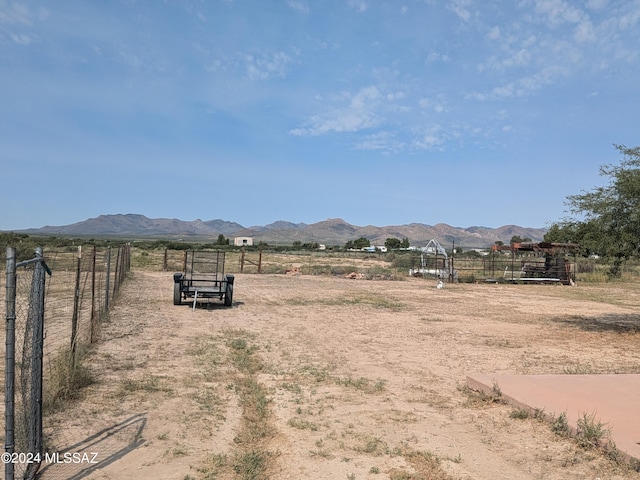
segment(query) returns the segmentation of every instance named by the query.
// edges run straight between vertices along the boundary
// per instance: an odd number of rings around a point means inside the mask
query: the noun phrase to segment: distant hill
[[[174,238],[184,236],[210,236],[215,234],[232,235],[243,227],[239,224],[222,220],[203,221],[199,219],[192,221],[184,221],[176,219],[151,219],[139,214],[116,214],[114,215],[103,215],[80,222],[64,226],[47,226],[36,229],[21,230],[21,233],[44,235],[107,236],[142,237],[167,237]]]
[[[89,236],[100,237],[109,236],[131,238],[157,238],[195,240],[214,240],[220,233],[227,237],[242,236],[254,237],[254,242],[263,241],[270,244],[292,244],[295,240],[304,243],[315,242],[330,245],[343,245],[348,241],[363,237],[367,238],[375,245],[382,245],[387,238],[393,237],[401,239],[408,238],[412,245],[423,246],[433,237],[448,248],[453,243],[464,248],[480,248],[489,246],[499,240],[507,244],[515,235],[535,241],[542,240],[547,230],[510,225],[494,228],[476,226],[461,228],[441,223],[432,226],[420,223],[392,226],[356,226],[348,223],[342,219],[329,219],[312,224],[296,223],[285,221],[277,221],[265,226],[244,227],[240,224],[219,219],[206,221],[199,220],[185,221],[177,219],[151,219],[139,214],[116,214],[114,215],[103,215],[66,226],[46,226],[41,228],[24,230],[19,232],[35,235]]]

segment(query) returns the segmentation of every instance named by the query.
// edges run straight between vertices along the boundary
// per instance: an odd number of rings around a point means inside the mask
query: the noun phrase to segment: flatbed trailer
[[[192,303],[194,308],[198,301],[218,300],[228,307],[232,306],[233,298],[234,275],[224,273],[224,267],[225,251],[201,251],[191,250],[184,253],[183,272],[174,273],[174,305],[180,305],[186,302]]]

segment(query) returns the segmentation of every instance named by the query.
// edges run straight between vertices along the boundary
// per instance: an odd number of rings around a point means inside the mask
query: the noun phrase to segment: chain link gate
[[[41,248],[37,248],[35,258],[20,262],[16,262],[16,249],[8,247],[6,253],[6,298],[5,401],[5,450],[3,458],[6,480],[13,480],[17,477],[25,479],[34,479],[42,461],[43,449],[42,403],[43,383],[44,305],[46,273],[52,274],[44,260]]]

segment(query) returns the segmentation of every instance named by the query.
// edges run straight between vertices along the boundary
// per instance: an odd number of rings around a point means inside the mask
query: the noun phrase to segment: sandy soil
[[[640,474],[618,466],[599,452],[578,447],[574,440],[555,435],[547,424],[532,418],[512,418],[513,407],[481,398],[465,387],[465,376],[475,373],[640,373],[640,332],[635,321],[640,301],[638,286],[609,285],[576,287],[451,284],[438,290],[432,280],[375,281],[325,277],[273,275],[237,275],[233,308],[173,306],[171,274],[135,270],[101,331],[101,340],[89,353],[87,362],[97,381],[79,399],[47,423],[48,446],[52,451],[90,454],[79,463],[44,465],[44,478],[143,479],[267,478],[278,479],[408,479],[439,478],[482,479],[640,479]],[[246,418],[252,414],[245,402],[247,379],[265,396],[262,432]],[[241,473],[248,458],[261,459],[256,476]],[[243,351],[254,367],[244,370],[235,355]]]

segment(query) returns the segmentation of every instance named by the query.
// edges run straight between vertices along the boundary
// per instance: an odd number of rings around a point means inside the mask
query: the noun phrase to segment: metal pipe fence
[[[78,248],[77,252],[65,250],[44,252],[37,248],[35,258],[18,262],[15,248],[9,246],[6,251],[5,288],[1,290],[4,297],[6,315],[4,376],[5,401],[3,406],[5,419],[3,460],[6,480],[17,478],[34,479],[48,452],[56,450],[55,441],[47,435],[48,420],[87,380],[81,362],[84,348],[97,340],[100,323],[106,318],[110,302],[118,292],[130,269],[130,245],[125,245],[115,249]]]
[[[293,269],[303,274],[316,275],[342,275],[356,272],[372,277],[390,275],[397,278],[412,276],[439,277],[448,282],[461,282],[470,283],[490,281],[500,281],[511,282],[519,280],[524,266],[545,268],[545,257],[538,255],[513,255],[509,252],[491,252],[487,254],[445,256],[425,255],[419,250],[381,253],[371,253],[356,251],[304,251],[278,252],[266,250],[258,250],[250,252],[236,249],[226,251],[225,272],[230,273],[285,273]],[[133,256],[139,267],[156,271],[177,272],[184,270],[184,251],[165,249],[154,251],[147,250],[134,252]],[[575,276],[577,270],[576,259],[568,256],[571,276]]]

